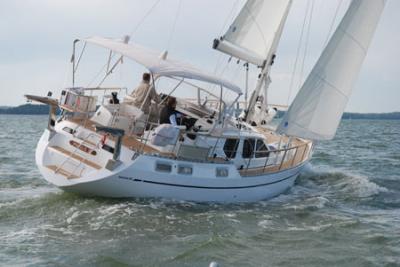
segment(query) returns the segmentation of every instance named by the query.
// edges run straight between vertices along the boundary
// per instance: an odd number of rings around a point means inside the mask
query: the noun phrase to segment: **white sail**
[[[286,20],[290,5],[292,0],[248,0],[224,36],[219,40],[215,40],[214,44],[214,48],[233,56],[256,65],[260,66],[264,65],[268,57],[275,53],[270,50],[275,50],[277,41],[280,37],[283,25]]]
[[[341,22],[329,42],[310,74],[306,80],[282,121],[277,130],[290,136],[294,136],[316,140],[328,140],[333,138],[350,95],[364,59],[385,4],[386,0],[353,0]]]

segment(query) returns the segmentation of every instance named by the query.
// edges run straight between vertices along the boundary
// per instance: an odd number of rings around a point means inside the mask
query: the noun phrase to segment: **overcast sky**
[[[61,88],[71,86],[71,70],[70,61],[73,39],[97,35],[116,38],[133,33],[133,41],[160,51],[169,49],[169,56],[189,62],[199,67],[218,74],[224,69],[224,77],[244,87],[244,68],[234,62],[227,63],[227,58],[211,48],[212,40],[223,34],[242,5],[245,0],[161,0],[143,21],[144,16],[157,1],[125,0],[3,0],[0,3],[0,106],[10,106],[24,103],[23,94],[33,94],[44,95],[50,90],[58,96]],[[398,28],[400,24],[400,0],[389,0],[387,4],[364,64],[355,89],[346,109],[353,112],[383,112],[400,111],[400,36]],[[277,104],[287,104],[291,78],[302,25],[308,0],[295,0],[282,37],[272,75],[271,95],[270,102]],[[310,70],[321,52],[329,31],[336,9],[341,2],[335,25],[339,22],[349,4],[349,0],[314,0],[314,8],[304,67],[303,76],[299,77],[300,71],[296,72],[294,85],[289,102],[294,98],[300,84]],[[105,62],[107,53],[94,47],[88,46],[78,74],[78,85],[88,86]],[[131,88],[138,82],[138,77],[142,69],[136,65],[125,61],[108,83],[113,83]],[[258,70],[251,68],[251,75],[253,83]]]

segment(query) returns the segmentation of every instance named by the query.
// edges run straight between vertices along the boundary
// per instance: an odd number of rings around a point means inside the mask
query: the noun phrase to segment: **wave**
[[[340,194],[346,194],[350,196],[363,198],[373,196],[383,192],[387,192],[388,189],[379,185],[372,181],[365,175],[348,171],[347,170],[335,169],[328,167],[314,167],[311,165],[301,174],[298,180],[298,184],[305,186],[318,187],[324,190],[332,193],[336,192]]]

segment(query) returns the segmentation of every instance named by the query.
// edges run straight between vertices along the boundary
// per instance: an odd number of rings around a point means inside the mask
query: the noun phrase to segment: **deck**
[[[267,165],[259,167],[239,169],[239,173],[243,176],[254,176],[269,173],[273,173],[292,168],[301,164],[308,159],[312,148],[312,143],[311,141],[298,138],[291,138],[289,141],[289,137],[277,135],[273,130],[259,127],[255,129],[261,134],[265,136],[269,143],[275,143],[290,144],[288,148],[272,151],[269,153],[281,154],[282,156],[280,161],[273,165]],[[162,157],[177,158],[176,153],[166,153],[146,144],[140,140],[140,137],[130,136],[124,136],[122,140],[122,145],[132,150],[145,154],[158,155]],[[96,123],[87,119],[73,118],[74,119],[67,119],[72,122],[80,125],[91,131],[95,132]],[[204,160],[214,163],[227,163],[227,159],[218,157],[216,158],[208,158]],[[115,141],[115,137],[109,136],[111,140]]]

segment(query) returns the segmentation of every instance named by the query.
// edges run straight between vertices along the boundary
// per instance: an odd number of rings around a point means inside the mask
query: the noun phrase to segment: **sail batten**
[[[277,130],[281,133],[294,136],[316,140],[328,140],[333,138],[335,134],[359,72],[385,4],[386,0],[353,0],[350,5],[346,13],[314,67],[304,83],[298,94],[289,108]]]

